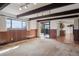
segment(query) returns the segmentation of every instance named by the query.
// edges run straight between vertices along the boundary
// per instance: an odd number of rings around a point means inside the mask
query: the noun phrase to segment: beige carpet
[[[52,39],[53,40],[49,39],[35,39],[31,40],[28,40],[27,42],[27,40],[17,43],[8,44],[8,45],[2,47],[7,47],[0,50],[0,55],[3,56],[78,56],[79,54],[79,48],[77,47],[72,46],[67,44],[64,44]]]

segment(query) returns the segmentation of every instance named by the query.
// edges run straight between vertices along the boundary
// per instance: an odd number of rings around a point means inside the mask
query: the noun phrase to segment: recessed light
[[[22,10],[22,8],[19,8],[19,10]]]
[[[27,9],[27,6],[24,6],[25,9]]]
[[[33,3],[35,5],[38,3]]]

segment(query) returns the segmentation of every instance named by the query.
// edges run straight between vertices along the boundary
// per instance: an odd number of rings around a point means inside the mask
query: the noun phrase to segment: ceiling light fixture
[[[26,9],[28,8],[28,4],[30,3],[26,3],[26,4],[20,6],[19,9],[19,10]]]
[[[21,6],[19,9],[20,10],[22,10]]]
[[[24,6],[25,9],[27,9],[27,6]]]
[[[33,3],[35,5],[38,3]]]

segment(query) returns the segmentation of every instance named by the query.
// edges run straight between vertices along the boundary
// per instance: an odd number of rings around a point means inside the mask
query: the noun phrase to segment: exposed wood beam
[[[51,4],[41,7],[37,9],[32,10],[21,14],[17,15],[17,17],[20,17],[29,15],[41,12],[48,10],[57,8],[62,7],[68,5],[73,4],[75,3],[51,3]]]
[[[56,16],[54,17],[59,16],[66,15],[70,14],[79,13],[79,9],[73,9],[75,10],[70,10],[62,12],[51,14],[42,16],[31,18],[29,19],[32,20],[43,18],[49,17],[53,17]]]
[[[63,19],[72,18],[79,17],[79,15],[73,15],[71,16],[67,16],[63,17],[53,18],[47,19],[37,20],[37,22],[44,21],[45,21],[48,20],[46,21],[52,20],[56,20]]]

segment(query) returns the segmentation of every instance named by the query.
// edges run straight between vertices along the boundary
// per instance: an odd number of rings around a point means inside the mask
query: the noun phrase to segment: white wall
[[[57,20],[53,20],[51,21],[50,22],[50,29],[57,29]]]
[[[64,20],[67,21],[63,23],[64,25],[63,31],[64,29],[66,33],[66,34],[73,33],[73,27],[69,27],[67,26],[73,24],[74,26],[74,20],[76,19],[72,18],[74,19],[68,19]]]
[[[60,34],[60,30],[59,26],[60,28],[58,20],[53,20],[51,21],[50,22],[50,29],[56,29],[57,31],[57,36],[61,35]]]
[[[60,34],[60,24],[58,23],[62,22],[63,23],[65,27],[62,29],[65,30],[67,34],[70,33],[74,32],[73,31],[71,28],[67,27],[67,25],[74,24],[74,20],[77,18],[70,18],[68,19],[64,19],[52,20],[50,23],[50,29],[56,29],[57,31],[57,36],[61,35]]]
[[[36,20],[32,20],[29,22],[30,24],[29,23],[30,29],[37,29],[37,21]]]
[[[0,31],[7,31],[6,27],[6,23],[5,18],[4,16],[0,16]]]
[[[76,18],[74,22],[74,29],[77,29],[75,30],[79,29],[79,18]]]

